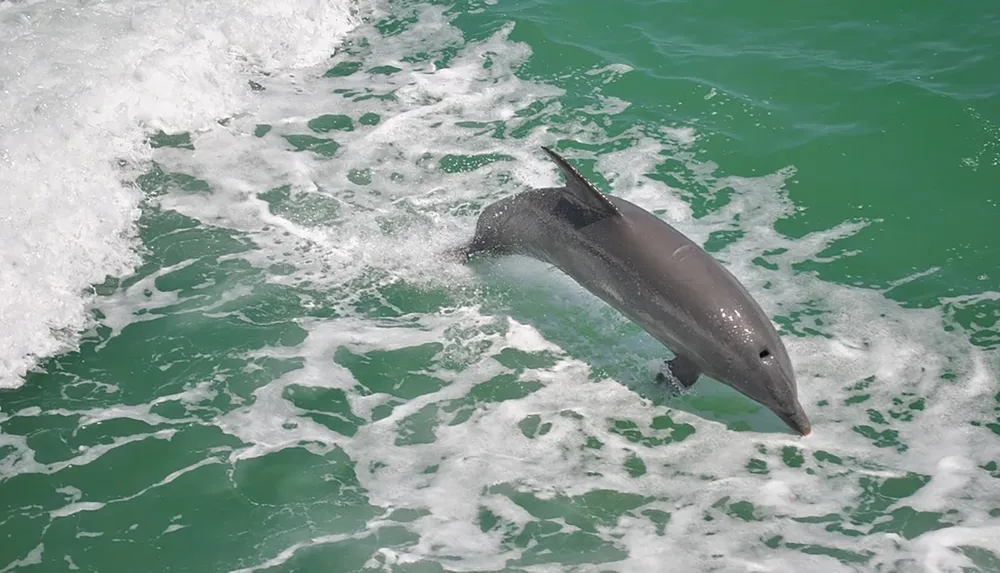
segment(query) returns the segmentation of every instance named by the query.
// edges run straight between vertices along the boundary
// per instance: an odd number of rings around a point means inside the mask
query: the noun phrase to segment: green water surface
[[[494,3],[446,3],[443,11],[470,44],[514,23],[509,40],[530,45],[531,54],[516,75],[563,89],[562,111],[528,110],[539,125],[585,116],[606,97],[629,102],[625,112],[601,117],[606,143],[578,145],[599,155],[617,150],[614,137],[637,125],[695,128],[695,157],[722,165],[724,172],[754,178],[794,165],[786,193],[799,210],[777,224],[778,231],[793,238],[855,220],[868,226],[828,248],[829,261],[803,260],[796,269],[830,282],[881,290],[904,307],[942,308],[946,327],[988,352],[999,345],[1000,281],[1000,5],[982,0],[963,3],[820,1],[768,4],[679,1],[511,0]],[[240,257],[256,248],[247,233],[205,223],[158,206],[153,199],[169,193],[212,193],[209,183],[150,164],[136,181],[147,200],[139,223],[144,262],[133,276],[115,278],[98,287],[99,296],[111,296],[147,279],[156,292],[177,295],[169,304],[141,309],[120,334],[100,322],[76,351],[48,360],[18,390],[0,395],[0,432],[27,447],[0,446],[0,571],[229,571],[251,566],[263,571],[373,571],[416,572],[466,570],[460,558],[391,563],[380,548],[413,549],[420,538],[408,524],[427,516],[419,510],[387,510],[371,502],[360,478],[378,468],[360,466],[338,445],[305,443],[251,458],[231,457],[249,445],[218,427],[218,419],[257,400],[254,393],[286,373],[302,368],[303,359],[257,350],[297,347],[309,336],[303,321],[353,316],[375,323],[411,313],[433,314],[464,301],[452,291],[381,280],[378,275],[331,290],[266,280],[290,271],[280,258],[264,269]],[[647,504],[666,499],[660,491],[641,495],[606,489],[545,497],[500,481],[482,495],[506,497],[526,513],[522,524],[477,507],[477,528],[500,536],[506,571],[525,571],[550,562],[565,571],[617,570],[629,551],[607,530],[624,517],[644,520],[664,537],[673,514]],[[354,389],[288,386],[281,395],[308,419],[347,439],[404,404],[449,387],[446,374],[470,367],[474,360],[447,352],[454,339],[400,349],[336,350],[329,358],[356,378]],[[786,528],[760,539],[753,551],[785,550],[828,558],[833,570],[872,570],[880,558],[857,539],[891,533],[906,541],[959,522],[956,511],[921,511],[901,503],[927,486],[931,475],[909,470],[895,477],[858,474],[859,497],[838,512],[794,519],[837,535],[840,543],[802,542]],[[532,395],[544,385],[517,378],[527,369],[552,367],[553,355],[509,348],[492,355],[508,372],[479,384],[462,397],[432,402],[405,419],[395,445],[434,444],[439,426],[464,424],[482,408]],[[674,420],[666,409],[649,420],[608,419],[603,433],[587,437],[586,447],[599,455],[609,439],[623,438],[634,446],[624,470],[637,479],[654,470],[643,456],[699,437],[697,426]],[[337,161],[339,133],[375,129],[387,119],[373,113],[353,116],[332,112],[309,120],[307,134],[259,124],[253,134],[291,153],[314,154]],[[759,448],[746,465],[745,476],[766,476],[777,470],[824,472],[854,471],[854,462],[831,453],[788,445]],[[866,387],[863,380],[845,396],[858,402],[858,425],[876,448],[906,448],[893,429],[927,406],[920,396],[900,394],[890,410],[865,413]],[[334,220],[341,209],[335,201],[301,198],[278,186],[258,191],[272,213],[303,224]],[[359,52],[413,28],[424,3],[387,4],[384,15],[348,38]],[[697,218],[719,208],[728,195],[682,185],[686,165],[666,157],[646,176],[679,187]],[[747,500],[722,497],[699,519],[757,522],[773,517]],[[348,61],[309,71],[335,88],[338,78],[399,71],[389,60],[376,69]],[[517,426],[528,439],[543,439],[561,419],[583,415],[570,408],[562,412],[525,415]],[[979,470],[993,488],[980,499],[994,519],[1000,518],[1000,460],[985,460]],[[965,571],[1000,571],[1000,553],[995,546],[961,548],[970,562]],[[198,148],[197,135],[162,134],[150,142],[185,153]],[[350,405],[351,395],[389,394],[391,400],[362,417]],[[443,172],[475,170],[503,157],[442,159]],[[965,420],[1000,436],[1000,398],[993,380],[994,419]],[[610,84],[585,71],[623,63],[632,69]],[[727,397],[704,408],[739,418],[744,402]],[[415,60],[435,59],[445,70],[454,54],[445,50],[408,54]],[[148,408],[149,417],[101,416],[108,408]],[[321,537],[326,540],[267,566],[286,549]],[[515,139],[523,135],[500,124],[482,136]],[[23,465],[26,450],[46,471],[7,471]],[[368,185],[371,174],[359,169],[347,175],[354,185]],[[599,178],[592,164],[579,163],[584,173]],[[193,398],[182,393],[201,384],[205,390]],[[439,471],[431,462],[414,479]],[[878,571],[911,571],[905,563]],[[108,451],[86,464],[80,456]],[[733,425],[746,431],[754,417]]]

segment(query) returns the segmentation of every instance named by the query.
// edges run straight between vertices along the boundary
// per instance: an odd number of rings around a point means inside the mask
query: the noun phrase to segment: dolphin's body
[[[629,201],[602,193],[560,156],[546,147],[542,148],[564,172],[566,187],[529,190],[498,201],[486,207],[479,217],[474,239],[459,251],[467,258],[478,253],[525,255],[553,265],[635,322],[674,353],[675,358],[666,363],[671,375],[686,388],[692,386],[702,373],[724,383],[770,409],[791,428],[803,435],[811,434],[811,424],[798,400],[795,375],[785,348],[772,323],[741,283],[708,253],[664,221]]]

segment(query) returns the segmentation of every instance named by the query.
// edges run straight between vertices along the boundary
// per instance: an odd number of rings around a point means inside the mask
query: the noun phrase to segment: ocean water
[[[1000,6],[982,0],[958,4],[813,1],[795,4],[564,0],[300,0],[257,2],[0,0],[0,535],[0,571],[385,572],[1000,572],[1000,66]],[[653,381],[666,349],[559,272],[521,257],[459,265],[440,254],[468,239],[485,204],[527,188],[561,184],[541,145],[555,146],[601,188],[650,209],[706,247],[746,284],[783,333],[815,433],[798,438],[765,409],[710,379],[675,397]]]

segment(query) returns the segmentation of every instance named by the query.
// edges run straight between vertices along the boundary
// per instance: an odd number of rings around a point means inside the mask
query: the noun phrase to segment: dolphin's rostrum
[[[741,283],[711,255],[664,221],[629,201],[601,192],[562,157],[547,147],[542,148],[564,173],[566,186],[525,191],[488,205],[480,215],[473,240],[458,251],[464,259],[480,253],[496,255],[521,254],[551,264],[628,317],[664,345],[676,356],[665,365],[674,379],[688,388],[703,374],[724,383],[770,409],[791,428],[803,435],[811,434],[811,424],[798,400],[796,380],[787,352],[772,323]]]

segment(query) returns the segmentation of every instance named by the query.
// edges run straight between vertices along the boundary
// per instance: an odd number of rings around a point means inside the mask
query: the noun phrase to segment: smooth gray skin
[[[673,352],[677,357],[667,363],[670,372],[683,386],[692,386],[702,373],[724,383],[770,409],[791,428],[803,436],[811,433],[811,424],[798,400],[795,375],[785,348],[770,320],[740,282],[710,255],[670,225],[640,207],[621,198],[601,193],[559,155],[542,147],[563,171],[567,186],[526,191],[490,204],[481,212],[474,239],[458,253],[466,259],[480,252],[494,255],[521,254],[553,265],[629,318]]]

